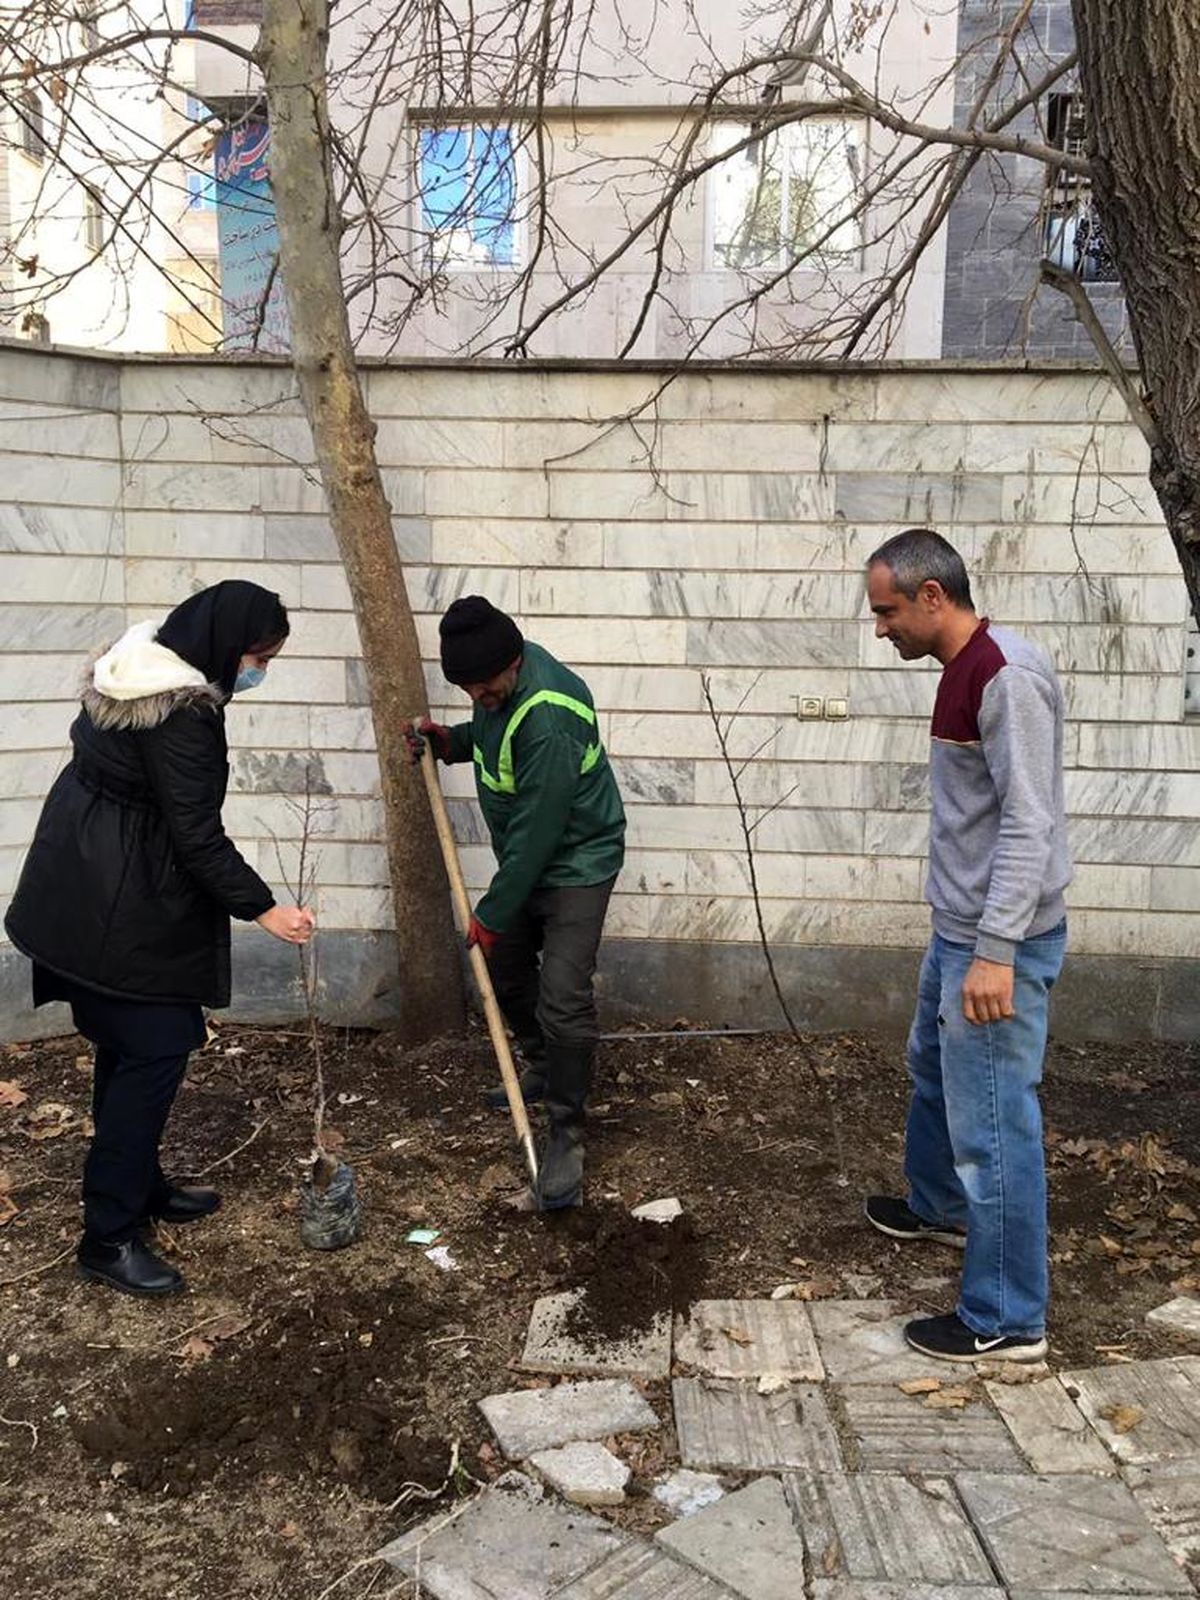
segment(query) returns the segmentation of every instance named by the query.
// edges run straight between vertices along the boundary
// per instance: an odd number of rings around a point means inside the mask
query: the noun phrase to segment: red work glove
[[[415,728],[411,722],[401,723],[401,732],[407,743],[412,763],[419,764],[423,754],[425,739],[430,741],[435,758],[448,762],[450,751],[450,732],[448,728],[425,717]]]
[[[490,957],[501,937],[499,933],[483,925],[473,914],[470,919],[466,936],[466,942],[468,949],[476,945],[483,951],[485,958]]]

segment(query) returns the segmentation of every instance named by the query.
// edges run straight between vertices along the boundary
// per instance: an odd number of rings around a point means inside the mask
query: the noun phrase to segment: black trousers
[[[84,1232],[90,1238],[115,1242],[132,1238],[168,1186],[158,1159],[162,1134],[192,1050],[205,1042],[205,1026],[200,1005],[139,1002],[110,997],[60,978],[50,986],[41,984],[44,997],[69,1000],[76,1029],[93,1044],[95,1053],[92,1106],[95,1133],[85,1162],[83,1180]]]
[[[498,1001],[526,1059],[538,1060],[548,1043],[594,1045],[598,1031],[593,982],[599,945],[608,904],[616,877],[596,885],[540,888],[533,892],[515,922],[502,935],[489,958],[489,970]]]

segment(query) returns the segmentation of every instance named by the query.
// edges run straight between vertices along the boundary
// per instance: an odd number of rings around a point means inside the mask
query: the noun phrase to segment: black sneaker
[[[934,1317],[918,1319],[908,1323],[904,1330],[906,1342],[915,1350],[938,1359],[954,1362],[1004,1361],[1035,1362],[1044,1359],[1048,1350],[1048,1343],[1045,1337],[988,1336],[978,1335],[963,1322],[955,1312]]]
[[[957,1248],[965,1248],[966,1236],[965,1230],[944,1226],[926,1221],[914,1212],[902,1198],[876,1195],[868,1198],[864,1208],[867,1219],[877,1229],[890,1237],[905,1240],[928,1240],[941,1243]]]

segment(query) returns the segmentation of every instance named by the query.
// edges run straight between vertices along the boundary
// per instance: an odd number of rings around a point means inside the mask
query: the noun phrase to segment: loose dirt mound
[[[575,1212],[566,1227],[577,1246],[572,1259],[572,1278],[586,1290],[567,1318],[567,1332],[587,1348],[646,1331],[660,1312],[686,1312],[695,1300],[702,1298],[707,1278],[700,1237],[692,1218],[684,1216],[665,1224],[636,1219],[615,1207]]]

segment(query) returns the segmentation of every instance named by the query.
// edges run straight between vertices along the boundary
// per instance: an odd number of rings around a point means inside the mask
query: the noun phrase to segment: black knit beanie
[[[440,621],[441,659],[443,674],[449,682],[459,685],[484,683],[514,662],[523,652],[524,639],[517,625],[482,596],[473,595],[459,598],[452,603]]]

